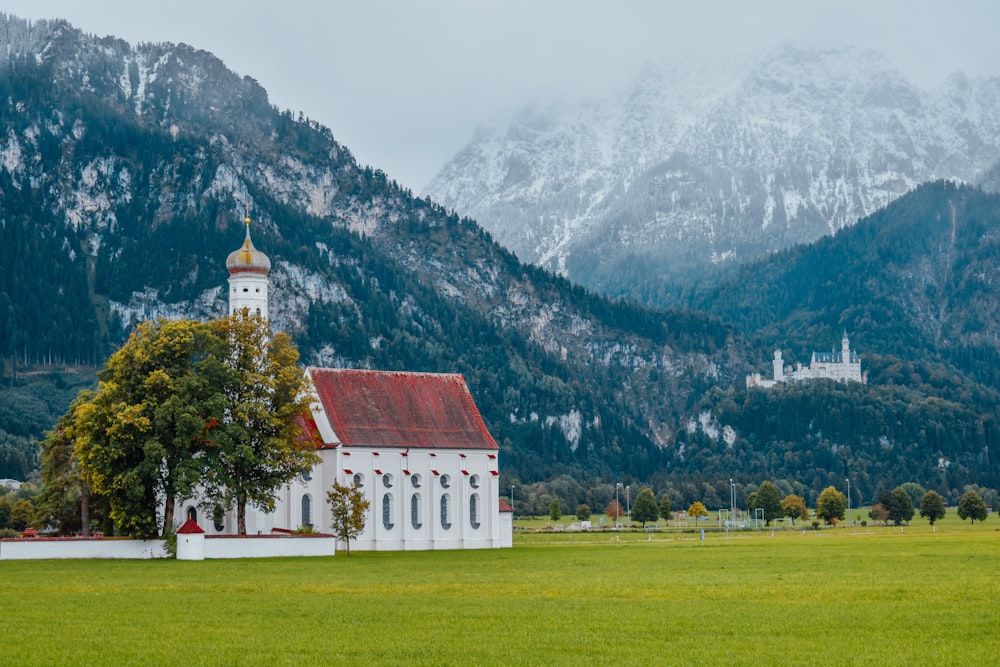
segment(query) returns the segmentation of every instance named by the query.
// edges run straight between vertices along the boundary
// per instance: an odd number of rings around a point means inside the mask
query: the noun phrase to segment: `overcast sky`
[[[819,37],[880,49],[919,86],[934,86],[957,68],[971,75],[1000,75],[1000,2],[989,0],[954,2],[915,0],[842,0],[824,3],[801,0],[692,2],[576,0],[243,0],[234,3],[211,0],[5,0],[0,10],[25,19],[64,18],[89,34],[118,36],[130,42],[183,42],[216,54],[233,70],[258,80],[279,108],[297,110],[327,126],[361,163],[373,165],[418,193],[439,168],[468,140],[477,125],[499,121],[541,95],[600,93],[629,78],[642,62],[682,54],[755,51],[778,43]]]

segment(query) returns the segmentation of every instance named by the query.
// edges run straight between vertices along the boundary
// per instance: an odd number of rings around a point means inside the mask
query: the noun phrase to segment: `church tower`
[[[253,246],[250,235],[250,219],[248,215],[245,220],[246,230],[245,240],[240,248],[229,255],[226,262],[226,266],[229,273],[229,315],[245,309],[251,314],[255,313],[268,320],[268,276],[271,266],[269,258]]]

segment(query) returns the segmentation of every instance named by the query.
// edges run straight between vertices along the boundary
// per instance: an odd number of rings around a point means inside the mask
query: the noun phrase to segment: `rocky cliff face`
[[[784,46],[751,63],[708,72],[648,65],[628,90],[615,97],[574,106],[525,111],[504,128],[481,132],[437,174],[425,193],[462,214],[473,216],[522,259],[560,272],[586,285],[629,294],[642,282],[705,269],[714,264],[743,261],[838,230],[879,209],[923,181],[941,178],[972,180],[1000,156],[1000,78],[973,79],[956,72],[935,91],[916,88],[879,53],[846,47]]]

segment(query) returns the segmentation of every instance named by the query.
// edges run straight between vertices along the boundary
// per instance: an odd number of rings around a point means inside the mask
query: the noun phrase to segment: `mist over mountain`
[[[621,94],[584,103],[525,110],[505,127],[481,130],[436,176],[424,193],[463,215],[472,216],[524,261],[536,263],[605,293],[628,295],[654,304],[668,302],[661,285],[681,277],[703,275],[721,265],[739,263],[832,233],[880,209],[921,182],[943,178],[973,181],[1000,156],[1000,78],[970,78],[957,71],[933,91],[917,88],[880,53],[841,45],[784,45],[754,60],[711,68],[649,64]]]

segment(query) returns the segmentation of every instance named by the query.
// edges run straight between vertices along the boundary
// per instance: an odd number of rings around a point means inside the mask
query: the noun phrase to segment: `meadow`
[[[322,558],[213,561],[7,561],[0,563],[0,621],[4,630],[0,665],[341,665],[348,664],[485,665],[676,664],[807,665],[972,664],[989,662],[1000,653],[1000,531],[990,521],[972,526],[948,519],[934,532],[924,523],[905,528],[852,528],[707,534],[703,542],[697,532],[625,533],[518,532],[513,549],[459,552],[355,553]]]

